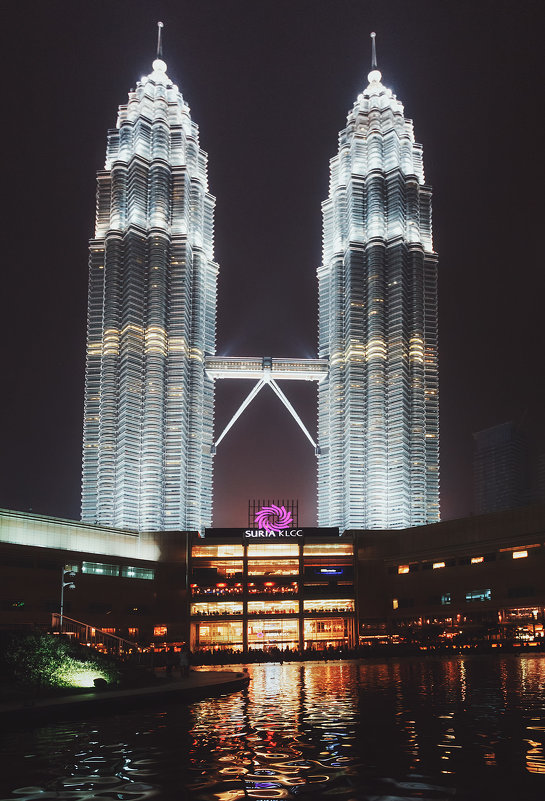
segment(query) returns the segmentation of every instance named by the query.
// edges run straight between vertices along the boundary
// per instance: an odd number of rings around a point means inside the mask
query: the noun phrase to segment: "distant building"
[[[528,459],[526,438],[519,425],[514,422],[508,422],[474,433],[473,478],[474,514],[483,514],[515,508],[525,505],[528,501],[528,486],[527,465]]]
[[[545,503],[545,453],[540,453],[538,456],[537,465],[536,488],[535,498],[538,503]]]

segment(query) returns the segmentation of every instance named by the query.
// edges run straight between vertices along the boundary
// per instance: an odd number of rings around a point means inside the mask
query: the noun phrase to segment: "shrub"
[[[4,679],[14,681],[24,686],[65,687],[93,687],[95,678],[105,679],[109,685],[119,680],[119,671],[112,659],[84,647],[64,636],[34,633],[30,634],[3,633],[0,639],[0,672]]]

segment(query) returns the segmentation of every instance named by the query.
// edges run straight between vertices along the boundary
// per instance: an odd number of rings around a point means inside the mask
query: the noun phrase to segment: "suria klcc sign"
[[[272,506],[263,507],[255,514],[255,529],[247,529],[244,533],[244,539],[260,538],[303,537],[302,530],[293,528],[293,516],[284,506],[270,505]]]
[[[306,536],[320,536],[339,537],[339,528],[299,528],[293,527],[293,516],[284,506],[271,505],[260,509],[254,517],[255,528],[241,529],[219,529],[213,528],[205,529],[205,538],[217,538],[242,536],[243,541],[260,540],[302,540]]]

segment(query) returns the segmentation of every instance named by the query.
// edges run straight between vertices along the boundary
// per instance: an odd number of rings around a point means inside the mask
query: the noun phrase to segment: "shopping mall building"
[[[439,642],[460,636],[539,641],[544,631],[545,589],[545,505],[400,530],[343,532],[333,529],[287,529],[273,534],[253,529],[208,529],[203,538],[192,532],[136,533],[11,511],[0,511],[0,628],[36,628],[47,630],[58,623],[61,578],[66,567],[75,573],[75,589],[65,592],[64,627],[83,625],[138,643],[142,648],[189,641],[192,651],[313,650],[357,646],[379,641],[396,642],[422,634]]]
[[[339,536],[338,529],[289,529],[278,532],[268,532],[251,529],[215,530],[206,530],[204,539],[192,534],[190,538],[190,650],[218,648],[241,651],[277,648],[303,651],[304,649],[321,650],[327,647],[354,647],[356,643],[355,562],[354,535],[350,533]]]

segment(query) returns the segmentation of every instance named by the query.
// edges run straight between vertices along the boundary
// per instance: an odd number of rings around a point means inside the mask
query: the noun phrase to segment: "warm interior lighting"
[[[484,561],[484,557],[482,556],[478,556],[476,557],[472,557],[471,560],[471,564],[476,564],[481,563]]]
[[[521,550],[517,551],[513,551],[512,556],[513,559],[524,558],[528,557],[528,551],[526,550]]]
[[[409,573],[410,569],[409,565],[399,565],[398,568],[398,574],[404,574]]]
[[[445,562],[443,561],[439,562],[437,562],[433,563],[433,569],[445,568]]]
[[[392,605],[394,610],[397,610],[399,606],[399,602],[397,598],[394,598],[392,601]]]

